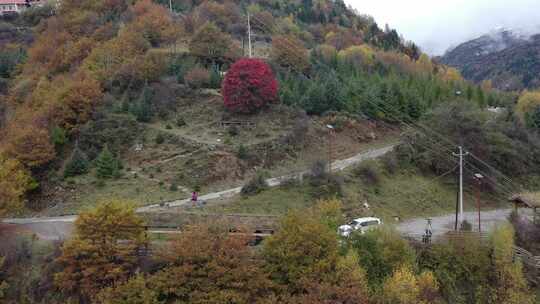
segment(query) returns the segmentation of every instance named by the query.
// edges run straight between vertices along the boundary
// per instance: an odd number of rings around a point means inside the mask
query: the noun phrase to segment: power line
[[[415,122],[410,119],[408,123],[403,119],[399,118],[388,110],[383,108],[379,105],[371,100],[367,99],[370,104],[389,117],[425,136],[426,140],[432,145],[448,152],[453,153],[452,149],[442,143],[448,144],[453,148],[459,146],[444,135],[426,126],[419,122]],[[511,189],[514,188],[514,182],[507,176],[475,155],[471,153],[471,156],[478,161],[503,178],[510,186],[502,184],[492,178],[482,170],[477,170],[482,173],[496,185],[505,189],[508,193],[512,193]],[[443,156],[445,161],[449,161],[445,154],[435,150],[429,146],[416,143],[418,145],[429,151],[434,153],[439,156]],[[255,17],[256,20],[268,30],[272,35],[272,32],[277,31],[275,26],[270,27],[263,21]],[[293,53],[297,50],[293,47],[294,43],[287,38],[285,36],[283,40],[285,44],[289,45],[289,48]],[[398,113],[395,107],[389,104],[384,105],[388,107],[395,113]],[[329,66],[327,64],[317,59],[317,63],[325,66]],[[358,94],[353,92],[353,95],[359,98]],[[426,133],[430,133],[434,135],[433,138]],[[455,162],[454,158],[449,162]],[[475,170],[479,167],[474,166]],[[305,76],[301,71],[300,74]],[[338,78],[341,75],[337,74]],[[348,81],[341,81],[345,83]],[[436,138],[440,140],[439,142]]]

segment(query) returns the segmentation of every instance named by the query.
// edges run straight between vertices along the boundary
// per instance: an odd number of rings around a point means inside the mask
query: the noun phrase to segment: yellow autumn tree
[[[309,60],[308,51],[300,40],[291,35],[280,35],[272,37],[272,45],[270,55],[272,61],[282,66],[287,67],[298,72],[303,72],[307,70],[309,66]]]
[[[460,72],[456,68],[448,67],[444,66],[446,67],[441,67],[439,70],[439,76],[442,80],[447,82],[450,83],[461,83],[465,81],[462,76]]]
[[[524,91],[519,98],[516,107],[516,113],[522,122],[526,123],[525,122],[527,114],[530,113],[540,106],[540,91]]]
[[[319,56],[326,62],[331,62],[331,61],[336,59],[338,54],[336,48],[330,45],[326,44],[322,44],[317,47],[314,52]]]
[[[233,47],[233,42],[230,35],[221,31],[213,22],[206,22],[203,26],[198,29],[193,36],[189,44],[190,53],[194,55],[214,62],[222,59],[227,56],[227,55]]]
[[[23,198],[26,191],[34,187],[34,182],[30,175],[17,159],[9,158],[1,153],[0,154],[0,217],[11,211],[19,210],[23,208]]]
[[[352,46],[346,49],[339,52],[338,57],[341,61],[347,64],[352,65],[359,68],[362,67],[370,67],[374,65],[375,61],[375,53],[373,49],[364,43],[363,45],[358,45]]]
[[[433,71],[433,64],[431,60],[427,54],[423,53],[419,58],[416,63],[418,67],[420,73],[426,75],[430,75]]]
[[[0,300],[6,299],[5,298],[7,289],[9,288],[9,284],[4,280],[0,279]],[[5,257],[1,257],[0,255],[0,268],[4,265],[5,259]]]
[[[489,80],[483,80],[481,84],[481,88],[487,93],[488,93],[493,90],[493,83],[491,79],[487,79]]]
[[[163,302],[159,300],[159,293],[154,290],[150,280],[143,274],[137,274],[126,282],[122,284],[118,284],[114,287],[108,287],[104,289],[98,294],[94,300],[94,304],[162,304]]]
[[[531,304],[535,303],[535,296],[531,291],[525,278],[522,269],[522,264],[513,260],[514,232],[510,225],[506,225],[496,229],[491,236],[491,241],[493,250],[492,255],[493,272],[491,274],[491,282],[490,303],[517,304]]]
[[[134,273],[137,266],[137,250],[147,242],[142,219],[135,214],[135,210],[130,203],[118,200],[109,200],[100,203],[93,209],[81,213],[75,223],[75,230],[74,237],[62,246],[60,257],[56,261],[61,270],[54,275],[54,283],[60,291],[68,296],[79,297],[90,299],[97,294],[99,290],[114,283],[126,280]]]
[[[386,280],[383,286],[381,302],[385,304],[432,304],[441,303],[441,298],[439,294],[439,287],[434,275],[430,272],[425,272],[419,275],[420,276],[415,275],[410,266],[402,266],[396,270],[392,276]]]
[[[338,240],[336,233],[337,225],[342,222],[341,203],[336,200],[319,201],[316,206],[306,210],[290,212],[282,221],[278,232],[265,241],[263,253],[267,270],[275,281],[285,286],[288,292],[293,295],[292,303],[368,303],[369,298],[365,271],[359,266],[358,256],[352,252],[341,256]]]

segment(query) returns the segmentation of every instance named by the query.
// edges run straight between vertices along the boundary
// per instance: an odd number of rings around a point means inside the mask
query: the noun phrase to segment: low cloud
[[[540,5],[539,0],[415,0],[408,1],[396,0],[345,0],[345,2],[355,8],[362,14],[372,15],[381,27],[387,24],[396,29],[408,40],[412,40],[422,47],[424,51],[432,55],[441,55],[448,49],[468,40],[490,32],[501,27],[519,30],[527,34],[540,33]]]

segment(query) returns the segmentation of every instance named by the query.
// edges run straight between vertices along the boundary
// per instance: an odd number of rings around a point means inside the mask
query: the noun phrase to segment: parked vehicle
[[[353,220],[349,223],[345,225],[340,226],[338,229],[338,233],[342,236],[347,237],[354,231],[358,231],[362,234],[369,230],[381,225],[382,221],[378,218],[372,217],[366,217],[362,218],[358,218]]]

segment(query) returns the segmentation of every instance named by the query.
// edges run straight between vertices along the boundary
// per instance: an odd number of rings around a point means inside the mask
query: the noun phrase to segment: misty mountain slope
[[[502,30],[495,33],[485,35],[464,43],[449,51],[440,59],[442,63],[458,68],[462,73],[465,78],[476,82],[491,79],[495,87],[505,90],[519,90],[525,88],[533,88],[540,87],[540,34],[534,35],[528,38],[526,36],[507,30]]]

